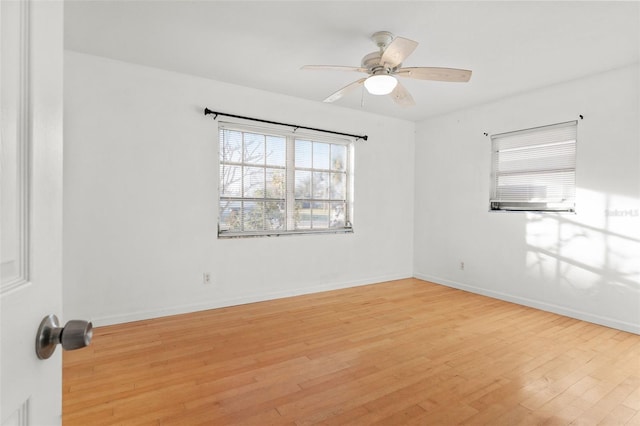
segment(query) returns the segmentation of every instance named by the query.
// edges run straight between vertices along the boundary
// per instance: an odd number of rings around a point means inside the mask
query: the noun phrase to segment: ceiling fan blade
[[[449,68],[429,67],[408,67],[406,68],[401,68],[394,74],[398,76],[416,79],[437,81],[454,82],[468,82],[471,76],[472,72],[471,70]]]
[[[394,102],[400,106],[405,107],[414,106],[415,102],[411,95],[403,85],[399,81],[395,88],[390,95],[393,98]]]
[[[325,99],[323,102],[330,103],[335,101],[341,98],[346,94],[359,86],[363,84],[366,79],[366,77],[353,82],[346,86],[342,88]]]
[[[359,67],[344,66],[322,65],[306,65],[300,68],[306,70],[322,70],[345,71],[351,71],[367,73],[369,71],[365,68]]]
[[[415,50],[418,45],[416,41],[411,40],[401,37],[396,37],[386,48],[383,53],[381,59],[381,63],[391,68],[393,68],[399,65]]]

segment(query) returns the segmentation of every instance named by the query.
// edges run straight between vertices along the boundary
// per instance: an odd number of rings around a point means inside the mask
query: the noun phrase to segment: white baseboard
[[[404,275],[392,275],[372,277],[354,281],[324,284],[307,287],[226,299],[211,300],[198,303],[180,305],[148,310],[140,310],[132,312],[92,318],[93,325],[97,327],[124,323],[219,308],[239,305],[320,292],[366,285],[401,279],[411,278],[411,274]],[[626,322],[548,303],[461,283],[443,278],[420,273],[413,273],[415,278],[458,289],[546,311],[640,335],[640,325]]]
[[[133,312],[90,318],[95,327],[105,326],[181,314],[258,302],[314,293],[360,286],[401,279],[411,278],[412,274],[403,274],[401,275],[391,275],[371,277],[360,280],[336,283],[330,283],[300,288],[253,295],[242,297],[218,300],[213,300],[197,303],[180,305],[148,310],[140,310]]]
[[[640,334],[640,325],[598,315],[540,301],[486,289],[434,276],[418,273],[414,273],[415,278],[450,287],[522,305],[593,323],[620,330],[636,334]]]

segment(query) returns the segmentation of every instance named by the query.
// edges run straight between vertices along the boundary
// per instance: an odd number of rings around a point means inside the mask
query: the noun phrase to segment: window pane
[[[312,203],[312,229],[325,229],[329,227],[329,203]]]
[[[276,202],[274,201],[264,202],[265,212],[265,230],[284,230],[286,227],[286,212],[285,208],[286,204],[284,201]]]
[[[266,165],[279,166],[285,167],[286,163],[286,139],[282,137],[266,136]]]
[[[342,171],[346,170],[346,161],[347,147],[343,145],[339,145],[331,144],[331,170]]]
[[[331,173],[331,182],[330,199],[346,199],[346,174],[342,173]]]
[[[344,227],[346,222],[345,221],[346,213],[345,215],[346,209],[346,203],[342,202],[331,202],[330,219],[330,227],[334,228],[337,227]]]
[[[330,169],[330,144],[325,143],[313,142],[313,168],[318,169]]]
[[[272,169],[268,168],[266,171],[266,198],[285,198],[286,191],[285,170],[281,169]]]
[[[312,194],[314,199],[329,199],[329,185],[330,187],[329,178],[329,173],[325,172],[313,172]]]
[[[251,133],[244,133],[244,141],[245,145],[244,152],[244,161],[248,163],[257,164],[265,164],[265,136]]]
[[[220,192],[222,196],[233,197],[242,197],[242,166],[231,166],[222,164],[220,167]]]
[[[298,199],[302,198],[305,199],[311,198],[311,172],[307,171],[303,171],[295,170],[295,197]]]
[[[221,201],[220,208],[220,227],[222,230],[235,231],[240,231],[242,223],[241,206],[241,202],[237,201]]]
[[[253,198],[264,198],[265,194],[265,175],[264,177],[265,170],[264,168],[254,167],[244,167],[244,192],[243,196]]]
[[[259,231],[264,230],[264,202],[244,202],[243,204],[244,210],[243,214],[244,224],[244,231]]]
[[[222,142],[220,152],[220,160],[224,162],[234,162],[238,163],[242,161],[242,133],[237,131],[227,130],[221,130],[221,136]]]
[[[307,201],[297,201],[295,204],[295,210],[294,214],[295,224],[295,229],[311,229],[311,203]]]
[[[312,168],[312,143],[309,141],[299,140],[295,140],[295,168]]]

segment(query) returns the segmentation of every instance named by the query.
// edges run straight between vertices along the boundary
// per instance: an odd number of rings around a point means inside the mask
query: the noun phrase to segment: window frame
[[[296,129],[292,129],[278,125],[262,125],[248,124],[240,120],[227,120],[218,122],[217,158],[218,164],[217,219],[217,237],[221,239],[271,236],[322,234],[344,234],[353,233],[353,227],[354,151],[355,139],[341,136],[334,137],[318,132]],[[296,199],[295,180],[296,165],[295,150],[296,140],[308,141],[327,144],[341,145],[346,148],[346,156],[344,176],[346,180],[346,184],[344,200],[314,198],[312,193],[310,198],[304,201],[320,203],[345,202],[344,226],[313,229],[296,229],[295,210]],[[285,139],[285,158],[284,162],[285,182],[284,199],[259,198],[255,200],[250,197],[244,197],[244,193],[239,197],[231,197],[222,195],[223,183],[221,178],[223,165],[232,163],[223,161],[222,154],[222,135],[224,130],[278,137]],[[225,201],[265,201],[284,202],[285,206],[284,217],[285,229],[257,230],[230,230],[222,228],[222,206]],[[336,173],[329,164],[329,169],[321,171]],[[256,167],[272,168],[270,165],[260,165]],[[303,168],[308,171],[321,170],[312,168]]]
[[[489,206],[489,212],[521,212],[550,213],[566,213],[575,214],[576,202],[575,192],[577,187],[576,181],[578,134],[577,120],[564,122],[491,135],[491,172]],[[519,174],[530,176],[534,174],[556,175],[552,181],[547,177],[548,182],[537,187],[551,188],[555,185],[565,189],[563,185],[567,185],[571,195],[566,198],[559,199],[550,197],[546,195],[542,197],[534,195],[536,187],[522,179],[522,186],[531,195],[523,196],[518,200],[500,199],[498,195],[500,186],[498,184],[499,177],[509,177],[513,178]],[[522,168],[500,173],[499,168],[500,164],[500,152],[515,151],[524,151],[533,156],[536,149],[540,154],[541,148],[547,148],[546,154],[552,153],[551,147],[557,147],[567,145],[571,161],[564,167],[557,168],[543,167],[531,167],[535,162],[533,158],[519,159],[524,164],[527,160],[532,164],[526,163],[530,168]],[[517,142],[521,146],[501,149],[500,143],[509,140],[513,143],[518,138],[534,139],[529,143]],[[567,129],[567,132],[572,133],[573,139],[553,138],[553,131]],[[557,149],[554,159],[561,159],[562,149]],[[562,177],[563,173],[570,177],[566,183]]]

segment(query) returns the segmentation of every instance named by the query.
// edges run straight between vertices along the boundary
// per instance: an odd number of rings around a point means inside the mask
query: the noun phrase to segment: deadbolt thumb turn
[[[80,320],[69,320],[64,327],[60,327],[58,318],[54,315],[49,315],[42,320],[38,330],[36,341],[36,353],[39,359],[48,359],[54,352],[57,344],[61,344],[64,350],[73,350],[82,348],[88,346],[92,340],[93,327],[91,322]]]

